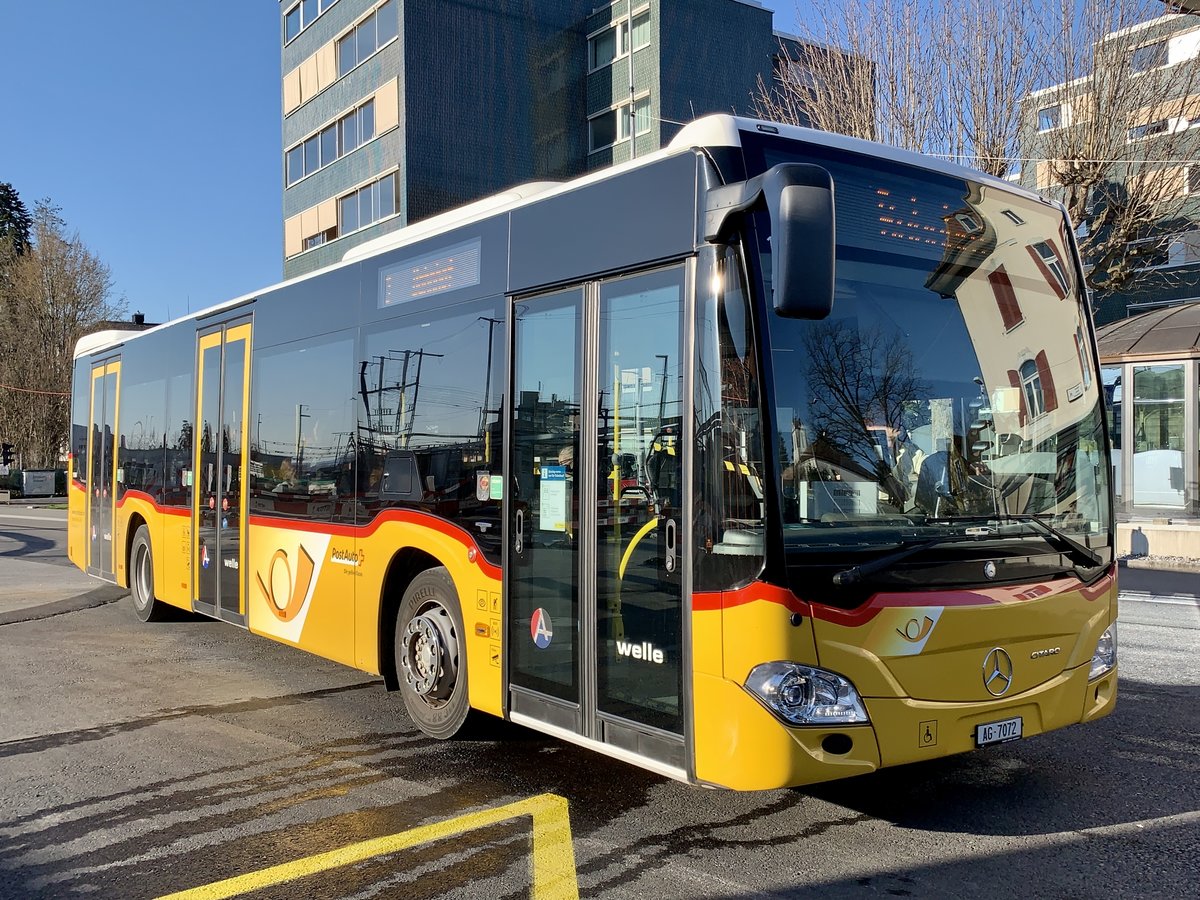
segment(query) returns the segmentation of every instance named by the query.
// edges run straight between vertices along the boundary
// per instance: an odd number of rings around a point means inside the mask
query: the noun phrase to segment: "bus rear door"
[[[93,365],[91,375],[91,410],[88,458],[88,510],[85,517],[88,530],[87,573],[110,581],[116,579],[113,550],[115,529],[116,441],[119,399],[120,359],[113,358]]]
[[[246,412],[248,403],[251,338],[251,323],[246,317],[203,329],[198,336],[197,427],[194,432],[193,547],[192,572],[193,608],[198,612],[244,626],[247,622],[244,592],[246,507],[245,474],[248,470]]]

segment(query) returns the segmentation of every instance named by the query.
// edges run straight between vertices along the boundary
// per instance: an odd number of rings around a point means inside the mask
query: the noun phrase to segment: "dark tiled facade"
[[[629,102],[629,54],[590,70],[589,38],[628,21],[627,0],[596,8],[598,0],[409,0],[305,0],[317,13],[301,32],[283,45],[281,73],[284,81],[283,151],[289,150],[375,95],[377,122],[385,105],[377,93],[396,85],[395,127],[378,128],[375,139],[288,186],[284,167],[285,277],[293,277],[337,261],[351,247],[407,224],[526,181],[565,179],[630,158],[628,137],[592,151],[589,118]],[[745,0],[634,0],[633,16],[650,18],[636,33],[649,38],[634,49],[634,97],[648,105],[649,128],[635,136],[638,155],[662,148],[684,122],[713,111],[749,112],[758,76],[769,82],[781,38],[772,32],[772,11]],[[396,172],[395,213],[349,234],[331,216],[335,200],[389,172]],[[373,12],[396,16],[398,34],[340,79],[336,75],[338,41]],[[289,81],[295,91],[297,69],[317,71],[314,57],[334,67],[331,74],[289,106]],[[280,0],[281,24],[295,7],[295,0]],[[312,240],[321,231],[328,243]]]

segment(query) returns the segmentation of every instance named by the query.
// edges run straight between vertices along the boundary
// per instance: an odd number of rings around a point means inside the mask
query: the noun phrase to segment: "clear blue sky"
[[[130,312],[142,310],[150,321],[163,321],[274,284],[282,278],[282,157],[280,111],[280,23],[279,0],[0,0],[0,33],[5,37],[0,62],[0,182],[11,182],[29,209],[41,198],[50,198],[89,248],[111,268],[115,297],[126,296]],[[770,0],[777,30],[794,31],[793,0]]]

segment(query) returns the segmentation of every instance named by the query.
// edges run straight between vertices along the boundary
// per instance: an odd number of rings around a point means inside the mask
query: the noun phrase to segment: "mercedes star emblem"
[[[1008,653],[1001,648],[997,647],[989,651],[985,658],[983,665],[983,678],[985,687],[991,695],[998,697],[1004,695],[1011,685],[1013,678],[1013,663]]]

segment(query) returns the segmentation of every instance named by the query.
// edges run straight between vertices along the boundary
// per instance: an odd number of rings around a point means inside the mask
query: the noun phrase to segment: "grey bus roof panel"
[[[511,210],[508,291],[513,294],[599,275],[626,267],[646,265],[694,252],[697,235],[696,195],[698,155],[688,151],[653,159],[650,163],[625,172],[621,191],[610,190],[608,185],[596,181],[571,183],[571,190]]]

